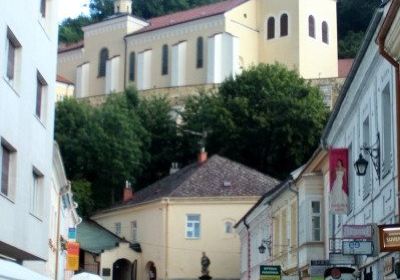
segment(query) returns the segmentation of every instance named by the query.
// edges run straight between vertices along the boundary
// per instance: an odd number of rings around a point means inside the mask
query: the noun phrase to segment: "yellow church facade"
[[[288,1],[272,0],[229,0],[147,20],[139,19],[131,15],[131,2],[127,0],[115,0],[115,14],[101,22],[84,27],[84,40],[76,44],[60,48],[58,58],[58,74],[75,83],[76,97],[81,98],[103,96],[113,92],[119,92],[133,83],[142,92],[165,92],[174,95],[217,85],[230,76],[234,76],[249,66],[261,63],[281,63],[299,72],[301,76],[307,79],[332,78],[338,77],[336,4],[336,0],[292,0]]]

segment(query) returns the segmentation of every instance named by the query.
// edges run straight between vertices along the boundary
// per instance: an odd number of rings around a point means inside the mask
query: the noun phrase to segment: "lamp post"
[[[270,239],[264,239],[261,241],[261,245],[258,247],[260,254],[264,254],[266,249],[268,249],[268,253],[270,257],[272,253],[272,243]],[[266,246],[268,247],[265,247]]]
[[[380,136],[378,132],[376,143],[370,146],[363,145],[360,149],[369,155],[371,159],[379,181],[380,181]],[[365,176],[368,165],[368,162],[363,156],[361,152],[358,159],[354,164],[354,166],[356,170],[356,174],[359,176]]]

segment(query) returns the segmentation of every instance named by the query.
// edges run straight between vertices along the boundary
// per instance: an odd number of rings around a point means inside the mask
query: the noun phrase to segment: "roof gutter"
[[[332,112],[331,116],[330,116],[322,134],[321,141],[321,145],[324,150],[328,148],[327,138],[332,128],[334,122],[341,108],[341,106],[352,83],[364,57],[377,27],[383,14],[383,9],[381,4],[374,14],[373,18],[370,23],[366,33],[365,37],[354,61],[348,76],[340,92],[340,94]]]
[[[379,51],[382,56],[395,68],[396,98],[396,121],[397,159],[397,171],[399,174],[400,154],[400,95],[400,67],[398,62],[386,51],[385,46],[385,41],[391,27],[399,10],[400,6],[400,0],[393,0],[378,35],[377,39],[377,43],[379,47]],[[397,214],[400,222],[400,196],[398,196],[398,205]],[[397,179],[397,184],[398,194],[400,191],[400,181]]]

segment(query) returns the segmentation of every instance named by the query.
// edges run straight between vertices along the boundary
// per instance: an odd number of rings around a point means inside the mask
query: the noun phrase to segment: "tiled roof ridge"
[[[82,48],[84,47],[84,40],[80,40],[80,41],[73,43],[63,43],[59,45],[58,49],[58,53],[68,52],[69,51]]]

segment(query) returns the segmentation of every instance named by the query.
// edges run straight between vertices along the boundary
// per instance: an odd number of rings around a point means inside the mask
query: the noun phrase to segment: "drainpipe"
[[[124,61],[124,77],[123,90],[127,89],[126,88],[126,82],[127,66],[127,50],[128,52],[127,47],[127,41],[125,36],[124,39],[124,49],[125,47],[124,54],[125,54]]]
[[[297,267],[298,279],[300,280],[301,278],[301,274],[299,264],[299,247],[300,249],[299,242],[299,236],[300,238],[299,231],[299,216],[300,218],[299,211],[299,193],[297,189],[296,191],[293,187],[292,181],[290,181],[289,184],[289,190],[295,194],[296,195],[297,207],[297,226],[296,224],[297,230]],[[292,224],[291,226],[293,226]]]
[[[386,37],[393,23],[399,9],[400,5],[400,1],[393,1],[386,16],[386,17],[378,34],[377,41],[379,47],[379,51],[382,56],[395,68],[396,98],[396,122],[397,158],[397,187],[398,195],[397,211],[399,221],[400,223],[400,184],[399,180],[400,154],[400,96],[400,72],[399,63],[386,51],[384,46]]]
[[[250,280],[251,280],[251,242],[250,244],[251,240],[250,235],[249,226],[246,221],[246,216],[243,221],[244,224],[247,230],[247,241],[248,247],[247,245],[248,261],[248,275],[247,279]]]

